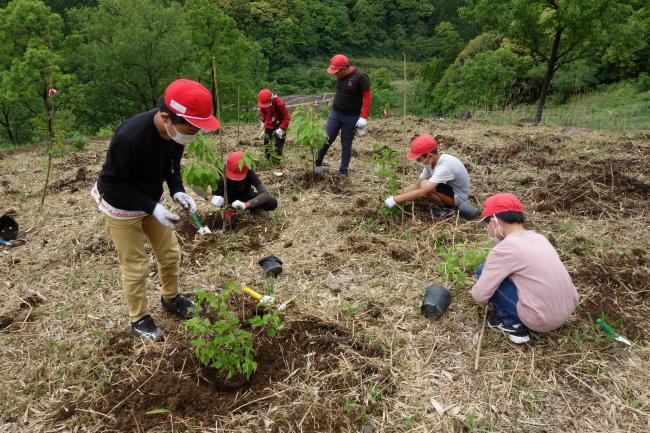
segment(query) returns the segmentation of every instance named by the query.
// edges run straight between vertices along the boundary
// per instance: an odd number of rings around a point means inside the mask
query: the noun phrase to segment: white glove
[[[362,129],[364,129],[367,124],[367,119],[361,117],[357,120],[356,125],[356,127]]]
[[[246,209],[246,204],[243,202],[239,200],[235,200],[232,204],[232,206],[233,208]]]
[[[224,198],[222,196],[214,195],[210,201],[212,204],[218,207],[219,207],[223,206],[224,202]]]
[[[196,203],[194,201],[191,196],[183,192],[178,192],[173,195],[174,201],[178,202],[181,206],[188,210],[192,213],[195,213],[197,209]]]
[[[393,196],[389,196],[384,202],[387,207],[390,208],[394,207],[397,203],[394,199]]]
[[[179,216],[167,210],[164,206],[160,204],[156,204],[152,215],[163,225],[171,229],[175,228],[174,224],[180,219]]]
[[[261,121],[260,123],[260,127],[263,129],[265,129],[265,125],[264,122]]]
[[[271,304],[275,303],[275,299],[272,297],[268,295],[263,295],[259,301],[261,303]]]
[[[275,135],[276,133],[277,137],[281,139],[282,138],[284,134],[284,130],[280,128],[279,128],[275,130]]]

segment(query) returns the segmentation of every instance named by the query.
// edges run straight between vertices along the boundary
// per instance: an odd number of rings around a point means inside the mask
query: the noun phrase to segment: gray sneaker
[[[157,342],[163,341],[165,338],[163,331],[157,326],[153,319],[150,315],[147,315],[135,322],[131,322],[131,333],[142,338],[146,340]]]
[[[187,319],[194,317],[195,313],[195,304],[184,296],[178,293],[175,297],[168,301],[163,297],[161,297],[161,303],[163,307],[166,311],[174,313],[179,315]]]

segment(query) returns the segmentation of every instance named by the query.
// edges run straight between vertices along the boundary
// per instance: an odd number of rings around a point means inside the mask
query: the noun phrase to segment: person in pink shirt
[[[477,269],[478,280],[471,290],[472,297],[480,305],[490,304],[493,310],[488,316],[487,321],[488,326],[505,334],[512,342],[518,344],[530,342],[529,330],[537,332],[549,332],[562,326],[573,312],[578,304],[578,294],[571,278],[554,248],[545,237],[535,232],[524,228],[524,207],[516,196],[509,193],[490,196],[484,203],[481,223],[486,224],[488,236],[496,244],[489,253],[484,264]]]

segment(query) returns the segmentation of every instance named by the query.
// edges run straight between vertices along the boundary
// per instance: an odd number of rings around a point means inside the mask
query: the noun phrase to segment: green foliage
[[[641,73],[638,78],[637,83],[638,88],[640,92],[646,92],[650,91],[650,75],[647,73]]]
[[[295,144],[308,149],[311,153],[313,166],[315,159],[314,154],[316,150],[323,146],[327,139],[327,135],[322,124],[322,120],[318,112],[311,107],[298,107],[293,114],[293,129],[296,134]]]
[[[475,272],[479,265],[484,262],[489,251],[489,247],[468,244],[465,242],[462,244],[458,244],[438,251],[438,255],[443,259],[437,266],[437,271],[444,276],[445,280],[451,282],[457,287],[462,289],[466,287],[467,272]]]
[[[632,6],[616,0],[567,0],[560,2],[549,0],[534,0],[530,1],[510,0],[468,0],[466,7],[461,8],[461,14],[488,30],[494,30],[508,38],[518,49],[522,50],[534,60],[548,66],[545,79],[549,81],[553,78],[553,73],[563,66],[584,58],[597,58],[606,53],[610,40],[621,29],[621,24],[634,15]],[[542,105],[546,97],[545,88],[542,86],[539,100]]]
[[[15,144],[31,141],[42,141],[46,136],[46,128],[37,128],[46,124],[45,104],[47,99],[47,89],[54,85],[60,90],[71,84],[75,77],[63,70],[65,62],[60,51],[64,41],[63,31],[64,23],[61,17],[53,12],[40,0],[14,0],[0,11],[0,113],[0,141],[8,141]]]
[[[450,22],[443,22],[436,26],[431,58],[426,62],[420,71],[420,75],[428,84],[428,88],[432,89],[435,85],[443,76],[445,71],[465,45],[465,41],[463,41],[458,32]]]
[[[552,91],[554,96],[561,102],[565,102],[571,97],[575,95],[585,93],[596,86],[598,82],[597,71],[596,67],[584,60],[578,60],[569,68],[559,70],[554,76]]]
[[[180,4],[172,2],[166,5],[154,0],[135,0],[126,2],[121,0],[100,0],[97,8],[85,7],[69,11],[74,33],[82,42],[76,53],[79,62],[78,73],[85,84],[74,89],[76,97],[84,99],[85,104],[76,108],[75,115],[85,123],[98,127],[107,123],[157,106],[157,102],[167,84],[182,74],[192,60],[194,52],[188,27],[182,19],[182,10]]]
[[[507,48],[500,48],[495,51],[489,51],[480,53],[460,64],[456,63],[449,68],[441,80],[435,87],[432,96],[432,106],[436,112],[444,112],[475,107],[500,108],[517,99],[517,91],[520,78],[530,66],[530,62],[527,58],[521,57]]]
[[[269,62],[263,55],[261,45],[248,37],[238,28],[234,19],[226,14],[223,7],[215,0],[187,0],[183,9],[183,18],[190,31],[192,46],[192,59],[187,68],[183,68],[187,73],[191,73],[193,78],[203,83],[208,87],[213,87],[212,68],[212,57],[216,60],[220,103],[220,120],[235,120],[237,113],[237,89],[239,88],[241,108],[253,107],[256,102],[257,91],[264,86]]]
[[[397,174],[397,168],[399,165],[401,153],[400,152],[386,145],[374,144],[373,147],[373,153],[372,164],[377,175],[386,181],[387,192],[390,196],[396,193],[402,188],[402,184]]]
[[[187,147],[187,155],[193,157],[193,161],[182,168],[182,175],[185,182],[192,186],[198,186],[207,191],[209,187],[216,185],[218,178],[223,175],[225,167],[225,163],[216,150],[216,145],[213,138],[209,138],[203,134],[199,134]]]
[[[197,305],[207,305],[209,317],[195,317],[187,321],[186,325],[192,334],[191,344],[197,357],[203,365],[216,369],[228,379],[237,374],[243,374],[248,380],[258,367],[253,355],[253,335],[240,327],[239,317],[234,313],[228,310],[228,302],[232,294],[238,291],[237,285],[233,283],[224,288],[220,294],[196,290]],[[275,337],[284,328],[278,312],[265,313],[262,317],[255,315],[249,322],[252,328],[259,328],[266,329],[268,337]]]

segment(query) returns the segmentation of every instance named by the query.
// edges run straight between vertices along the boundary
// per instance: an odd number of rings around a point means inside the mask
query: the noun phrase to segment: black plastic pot
[[[277,256],[272,255],[261,258],[259,261],[259,264],[263,269],[266,276],[275,276],[279,275],[282,271],[282,262]]]
[[[451,302],[451,293],[445,288],[438,285],[431,285],[426,288],[423,301],[421,307],[421,311],[425,317],[437,320],[441,318],[448,308]]]
[[[0,238],[6,241],[11,241],[17,239],[18,235],[18,225],[16,221],[11,217],[7,215],[2,215],[0,218]]]

